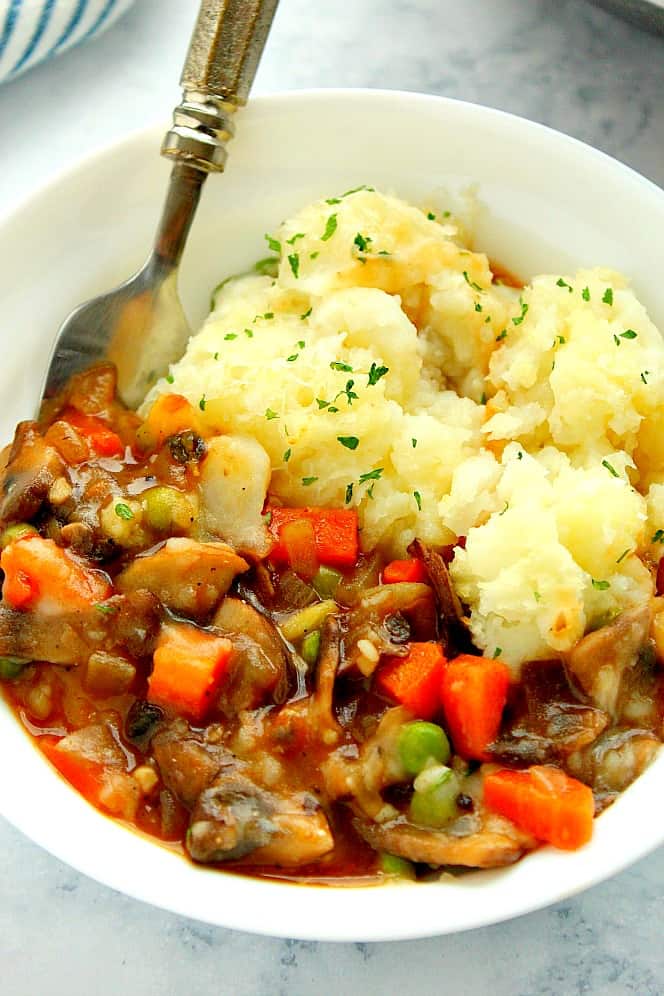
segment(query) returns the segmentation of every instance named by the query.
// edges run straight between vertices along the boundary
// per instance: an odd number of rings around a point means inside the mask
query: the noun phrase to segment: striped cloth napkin
[[[107,28],[132,5],[133,0],[0,0],[0,82],[17,76],[41,61],[59,54],[74,45],[92,38]]]

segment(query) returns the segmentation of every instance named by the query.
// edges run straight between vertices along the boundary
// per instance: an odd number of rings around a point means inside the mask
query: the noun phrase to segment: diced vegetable
[[[526,771],[500,770],[487,774],[484,780],[484,802],[487,808],[511,820],[516,826],[561,849],[572,850],[579,848],[591,839],[593,826],[594,802],[591,789],[557,768],[549,765],[532,766]]]
[[[204,631],[182,622],[163,625],[153,659],[153,669],[148,682],[148,700],[157,704],[168,707],[194,720],[202,720],[213,702],[214,695],[219,689],[227,673],[233,648],[230,640]]]
[[[313,524],[308,519],[299,519],[284,524],[281,530],[281,542],[286,552],[287,560],[291,567],[298,575],[307,580],[311,580],[318,571],[318,562]]]
[[[330,598],[334,596],[339,585],[342,579],[342,574],[338,571],[325,565],[321,565],[313,578],[312,584],[317,594],[322,598]]]
[[[37,535],[37,530],[31,525],[27,523],[16,523],[6,528],[0,536],[0,549],[4,549],[11,543],[30,535]]]
[[[377,688],[392,699],[405,706],[416,716],[423,719],[430,719],[440,707],[440,687],[445,661],[440,645],[433,643],[410,643],[406,657],[397,657],[387,656],[377,672],[375,682]]]
[[[176,434],[190,429],[199,436],[203,435],[201,420],[196,410],[183,396],[176,394],[163,394],[156,399],[149,412],[146,420],[137,433],[137,439],[141,447],[145,450],[150,450],[158,448],[170,437]]]
[[[380,856],[380,869],[383,875],[391,877],[400,878],[410,880],[415,880],[415,871],[411,862],[405,859],[383,851]]]
[[[459,811],[456,801],[460,790],[458,778],[452,770],[441,764],[424,770],[414,781],[414,791],[409,808],[410,821],[420,825],[434,827],[442,827],[458,815]]]
[[[316,630],[306,634],[302,642],[301,655],[305,662],[310,665],[314,665],[317,662],[320,648],[321,638],[320,630]]]
[[[79,753],[58,748],[60,741],[50,736],[42,736],[39,740],[39,745],[46,757],[69,783],[90,801],[98,805],[103,782],[104,768],[103,764],[90,760]]]
[[[18,677],[23,670],[30,662],[22,658],[14,657],[0,657],[0,680],[12,680]]]
[[[87,442],[93,454],[105,457],[121,456],[124,452],[125,448],[120,437],[99,418],[93,415],[87,415],[68,407],[62,414],[60,418],[72,426]]]
[[[468,759],[485,760],[487,748],[497,736],[507,696],[510,674],[508,667],[502,661],[469,655],[462,655],[447,663],[442,678],[441,695],[447,728],[456,752]]]
[[[83,684],[88,691],[101,696],[114,695],[120,695],[129,689],[136,675],[136,667],[128,660],[115,654],[98,651],[91,655],[85,666],[83,676]]]
[[[310,605],[290,615],[279,624],[282,634],[287,641],[294,642],[304,637],[309,633],[315,630],[319,630],[327,616],[337,611],[336,603],[330,599],[322,602]]]
[[[157,486],[144,491],[141,497],[145,513],[144,522],[154,530],[162,533],[187,530],[192,526],[195,511],[191,502],[184,493],[174,488],[166,486]]]
[[[384,568],[382,577],[383,583],[418,582],[428,582],[428,574],[422,561],[418,559],[412,558],[405,560],[396,560],[391,562]]]
[[[288,523],[304,519],[310,521],[313,525],[317,558],[319,562],[336,567],[353,567],[357,561],[359,545],[358,530],[358,519],[356,510],[330,509],[309,507],[301,508],[270,508],[271,516],[269,529],[276,541],[270,556],[277,565],[289,562],[282,535],[283,527]]]
[[[424,721],[414,721],[404,725],[399,736],[398,747],[402,764],[406,772],[411,775],[417,775],[426,768],[436,764],[446,764],[450,756],[450,747],[448,739],[444,731],[440,726]]]
[[[82,609],[102,601],[109,597],[112,591],[110,584],[102,573],[87,568],[71,554],[56,545],[54,541],[37,536],[28,535],[5,548],[0,556],[0,565],[5,575],[2,591],[4,601],[14,609],[28,609],[50,612]]]

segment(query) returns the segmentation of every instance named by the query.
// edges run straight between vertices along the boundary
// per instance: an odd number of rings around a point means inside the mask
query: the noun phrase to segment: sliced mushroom
[[[264,558],[270,550],[271,540],[262,515],[271,473],[270,457],[256,440],[247,436],[218,436],[209,441],[207,454],[201,464],[201,492],[206,524],[210,532],[228,542],[234,549],[257,558]]]
[[[235,715],[242,710],[255,708],[269,700],[279,703],[284,701],[288,690],[288,655],[284,644],[274,624],[256,609],[243,600],[227,596],[213,617],[213,625],[223,633],[231,638],[234,648],[229,679],[225,682],[220,701],[221,708],[228,715]]]
[[[420,828],[400,818],[381,824],[357,818],[352,822],[360,835],[373,847],[410,860],[436,866],[459,866],[479,868],[499,867],[514,863],[526,852],[535,848],[537,844],[535,839],[519,830],[511,823],[498,816],[486,814],[482,819],[480,826],[464,836],[447,831]]]
[[[332,850],[334,843],[326,817],[313,797],[305,793],[297,793],[290,796],[279,796],[261,788],[242,773],[222,773],[201,795],[193,811],[187,838],[187,846],[192,859],[202,862],[217,862],[239,860],[252,865],[278,865],[291,867],[308,864],[319,859]]]
[[[440,612],[440,631],[441,641],[448,653],[465,649],[469,641],[467,626],[462,606],[453,586],[447,566],[442,556],[430,547],[416,538],[407,549],[412,556],[419,558],[424,564],[435,592]]]
[[[55,480],[64,474],[64,466],[56,450],[47,444],[39,432],[37,423],[26,421],[18,424],[2,479],[0,505],[0,524],[18,520],[30,520],[39,510]]]
[[[616,794],[622,791],[636,779],[653,759],[660,746],[660,740],[649,731],[636,729],[618,729],[609,731],[599,738],[597,742],[570,756],[567,765],[572,774],[592,787],[594,792],[600,795],[608,793]]]
[[[223,766],[232,771],[242,764],[223,745],[207,743],[197,734],[192,731],[184,720],[178,719],[159,731],[152,739],[152,749],[165,785],[183,804],[189,807],[193,806],[201,794],[210,784]]]
[[[566,656],[566,665],[570,675],[584,693],[601,709],[616,719],[621,691],[626,674],[637,664],[640,651],[648,637],[651,620],[651,608],[649,604],[644,604],[621,614],[611,623],[582,638]]]
[[[204,615],[211,611],[227,591],[236,575],[248,569],[248,564],[224,543],[203,543],[186,538],[171,538],[156,552],[137,557],[116,579],[116,586],[121,593],[145,589],[153,593],[168,608],[193,616]]]

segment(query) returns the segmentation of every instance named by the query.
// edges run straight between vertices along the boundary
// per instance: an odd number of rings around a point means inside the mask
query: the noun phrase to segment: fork
[[[169,363],[180,358],[191,333],[177,291],[178,267],[206,178],[209,172],[223,172],[227,156],[226,143],[234,134],[233,114],[246,102],[279,0],[202,0],[180,81],[183,94],[161,148],[162,155],[174,161],[164,205],[151,253],[141,269],[119,286],[78,306],[65,320],[59,329],[42,392],[42,401],[57,394],[72,375],[105,358],[117,365],[119,395],[129,407],[136,407],[156,380],[166,373]]]

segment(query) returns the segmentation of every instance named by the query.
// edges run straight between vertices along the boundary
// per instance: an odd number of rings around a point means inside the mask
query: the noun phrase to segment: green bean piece
[[[313,579],[312,584],[314,589],[319,596],[324,599],[333,597],[339,584],[342,579],[341,573],[325,565],[321,565]]]
[[[190,523],[192,516],[192,510],[189,502],[184,494],[176,489],[166,486],[156,486],[145,491],[142,496],[144,507],[146,524],[155,530],[163,533],[185,529]]]
[[[379,862],[380,870],[384,876],[395,877],[411,880],[415,880],[415,871],[413,865],[408,860],[386,852],[381,852]]]
[[[460,791],[459,779],[450,769],[443,766],[437,766],[426,769],[416,779],[414,785],[415,790],[410,802],[409,817],[413,823],[434,828],[442,828],[460,813],[456,801]]]
[[[18,677],[22,671],[31,661],[15,657],[0,657],[0,680],[12,680]]]
[[[451,753],[449,741],[443,729],[437,725],[429,722],[417,720],[406,724],[402,727],[398,741],[398,748],[401,761],[406,772],[411,775],[418,775],[426,768],[434,764],[443,765],[447,763]]]
[[[5,549],[10,543],[29,535],[37,535],[37,530],[31,525],[27,523],[16,523],[6,528],[0,536],[0,548]]]
[[[320,648],[321,635],[319,629],[306,634],[303,639],[302,643],[301,652],[302,657],[308,665],[313,665],[317,662]]]

